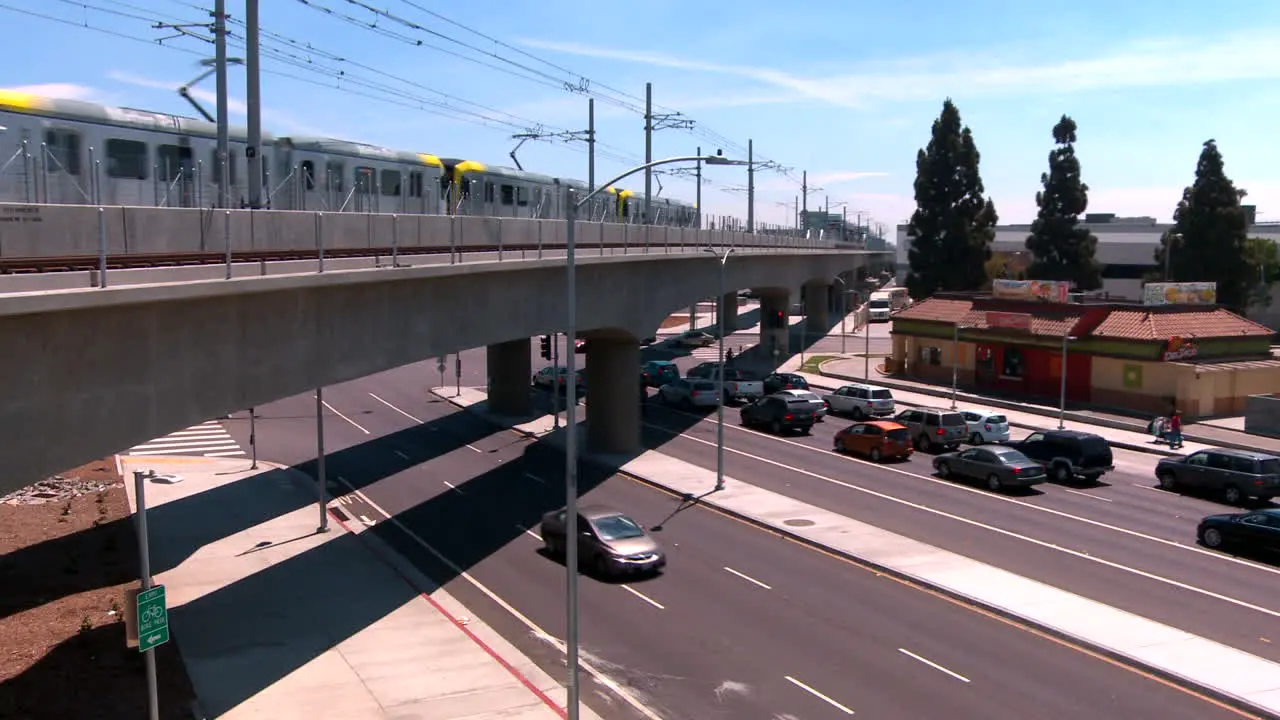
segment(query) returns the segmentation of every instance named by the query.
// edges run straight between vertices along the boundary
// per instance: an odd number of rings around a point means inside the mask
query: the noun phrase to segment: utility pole
[[[215,0],[214,20],[215,24],[216,100],[217,136],[217,160],[219,173],[218,192],[218,207],[225,208],[230,206],[230,169],[229,165],[232,161],[229,154],[228,81],[226,17],[225,0]]]
[[[794,199],[794,203],[795,225],[797,229],[800,229],[800,200],[798,195]]]
[[[263,173],[260,88],[260,59],[259,0],[246,0],[246,78],[248,141],[248,146],[246,150],[249,194],[248,202],[250,209],[260,209],[263,205]]]
[[[702,178],[701,174],[702,170],[702,163],[699,159],[696,163],[695,180],[696,184],[695,207],[695,212],[698,230],[702,230]],[[696,155],[700,158],[702,155],[700,145],[696,150]]]
[[[588,107],[588,128],[587,132],[588,154],[588,192],[594,192],[595,188],[595,147],[596,141],[594,115],[594,98],[589,98]]]
[[[748,196],[747,209],[747,233],[754,233],[755,229],[754,224],[754,177],[755,169],[753,157],[753,139],[748,139],[748,187],[747,192]]]

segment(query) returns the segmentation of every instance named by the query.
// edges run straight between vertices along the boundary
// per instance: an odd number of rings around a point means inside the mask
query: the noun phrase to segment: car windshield
[[[1002,415],[991,415],[986,418],[985,422],[993,424],[1005,424],[1007,421],[1006,417]]]
[[[1005,449],[996,449],[994,448],[990,451],[997,456],[1001,461],[1007,464],[1033,463],[1025,454],[1017,450],[1007,448]]]
[[[889,390],[885,389],[875,389],[870,391],[870,398],[879,400],[886,399],[892,399],[892,396]]]
[[[599,536],[605,540],[619,540],[640,537],[644,536],[644,530],[630,518],[624,515],[614,515],[594,520],[593,524]]]
[[[810,401],[802,398],[792,398],[787,400],[787,405],[789,409],[794,408],[802,408],[807,410],[810,404]]]
[[[1265,459],[1261,461],[1261,470],[1262,474],[1280,474],[1280,459]]]
[[[878,300],[871,300],[869,304],[870,308],[877,309],[888,309],[890,306],[890,300],[876,299]]]
[[[942,426],[959,426],[966,425],[963,415],[956,413],[946,413],[941,415]]]

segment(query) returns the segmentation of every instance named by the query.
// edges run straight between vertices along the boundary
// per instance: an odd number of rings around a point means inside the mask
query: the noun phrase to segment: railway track
[[[133,269],[224,264],[227,256],[225,252],[201,252],[109,254],[106,259],[107,269]],[[101,256],[94,254],[50,257],[22,257],[0,258],[0,275],[10,275],[98,270]],[[231,259],[232,263],[317,260],[320,253],[314,249],[302,250],[269,250],[232,252]],[[326,259],[361,257],[391,257],[394,248],[388,247],[326,249],[322,252]],[[462,254],[490,252],[515,253],[538,252],[538,245],[467,245]],[[397,256],[448,255],[452,251],[446,247],[401,247],[394,250]],[[602,245],[595,243],[582,247],[582,251],[597,250]],[[542,250],[558,250],[564,247],[543,244]],[[604,248],[623,248],[625,245],[605,243]],[[632,244],[624,247],[635,248],[640,247]]]

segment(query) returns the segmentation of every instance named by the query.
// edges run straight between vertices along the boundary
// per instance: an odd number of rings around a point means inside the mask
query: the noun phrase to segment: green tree
[[[1041,175],[1043,190],[1035,195],[1039,211],[1024,246],[1034,255],[1026,274],[1031,279],[1072,281],[1078,290],[1094,290],[1102,287],[1101,267],[1095,258],[1097,239],[1088,228],[1079,225],[1079,216],[1086,211],[1088,204],[1088,187],[1081,179],[1080,163],[1076,157],[1074,147],[1077,125],[1070,117],[1063,115],[1052,131],[1056,147],[1049,153],[1049,172]]]
[[[926,148],[919,151],[916,159],[917,173],[914,188],[917,207],[908,225],[908,236],[912,242],[908,255],[910,268],[905,283],[913,298],[926,298],[940,290],[964,291],[979,290],[987,282],[986,263],[991,257],[991,246],[998,217],[994,204],[983,196],[984,189],[979,172],[980,156],[969,128],[962,125],[959,111],[948,97],[932,127],[932,136]]]
[[[1240,202],[1247,193],[1237,188],[1225,173],[1224,161],[1213,139],[1206,141],[1197,164],[1194,183],[1185,189],[1174,215],[1174,227],[1165,233],[1155,253],[1155,261],[1164,271],[1164,277],[1173,282],[1217,282],[1217,302],[1237,312],[1244,312],[1257,278],[1257,270],[1248,254],[1247,241],[1248,221]]]
[[[1254,291],[1250,296],[1250,303],[1264,307],[1269,307],[1271,303],[1270,287],[1280,273],[1280,260],[1275,241],[1268,238],[1258,237],[1251,237],[1246,240],[1246,256],[1250,263],[1251,273],[1254,278]]]

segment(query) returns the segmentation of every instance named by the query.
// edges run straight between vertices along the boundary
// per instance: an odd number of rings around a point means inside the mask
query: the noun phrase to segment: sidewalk
[[[698,501],[758,526],[817,548],[868,563],[884,573],[935,589],[951,597],[1095,649],[1105,655],[1245,710],[1280,713],[1280,665],[1244,652],[1059,589],[783,496],[726,476],[724,491],[707,492],[715,486],[715,472],[649,450],[635,457],[595,456],[591,459],[657,487]],[[475,409],[483,392],[476,390],[450,400],[461,407]],[[563,432],[547,438],[552,442],[563,443]],[[808,527],[798,527],[800,519],[809,521]]]
[[[1083,411],[1069,410],[1065,413],[1066,427],[1096,432],[1110,439],[1115,435],[1117,446],[1165,455],[1184,454],[1168,450],[1165,444],[1155,444],[1151,435],[1146,433],[1146,420],[1090,410]],[[1187,424],[1184,428],[1184,451],[1188,453],[1209,447],[1222,447],[1280,453],[1280,439],[1254,435],[1230,428],[1225,420]],[[957,405],[979,409],[998,410],[1009,416],[1012,424],[1026,428],[1056,426],[1059,408],[978,395],[960,390],[957,394]],[[896,398],[907,404],[950,406],[950,389],[915,381],[881,376],[873,370],[872,384],[892,389]],[[833,360],[824,364],[820,376],[812,376],[821,387],[830,387],[844,381],[865,383],[861,358]]]
[[[420,718],[549,720],[564,717],[565,692],[559,684],[362,526],[346,527],[333,512],[342,500],[331,501],[329,533],[316,533],[319,517],[311,478],[283,466],[260,462],[261,471],[248,471],[245,459],[121,456],[131,507],[137,510],[132,471],[140,468],[181,477],[178,483],[150,479],[146,484],[152,568],[157,583],[166,585],[173,634],[206,716],[231,719],[267,717],[279,720],[337,717],[352,720],[382,720]],[[583,718],[598,718],[584,707]]]

